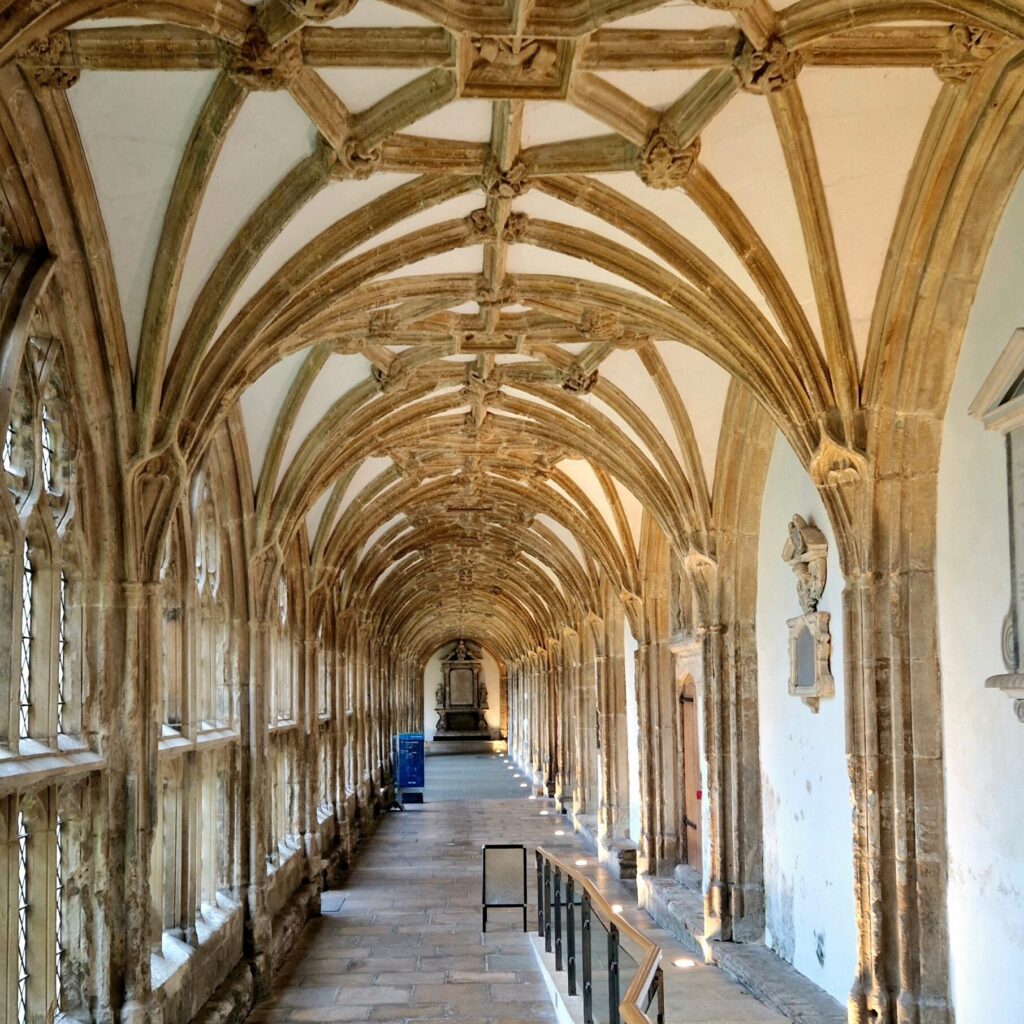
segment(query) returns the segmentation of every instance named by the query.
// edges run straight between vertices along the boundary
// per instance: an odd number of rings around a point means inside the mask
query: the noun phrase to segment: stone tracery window
[[[76,990],[65,983],[69,950],[86,946],[84,916],[70,911],[78,897],[69,893],[67,868],[69,840],[61,810],[64,793],[90,785],[88,773],[100,761],[80,739],[85,693],[80,583],[84,575],[82,536],[78,515],[77,422],[69,392],[62,345],[57,339],[32,337],[18,354],[15,382],[3,434],[0,501],[0,605],[9,627],[14,678],[0,684],[7,694],[0,729],[14,792],[0,802],[0,831],[11,855],[0,861],[7,875],[0,878],[0,920],[11,921],[17,941],[4,945],[0,974],[12,980],[13,1009],[18,1023],[52,1018]],[[20,777],[32,778],[37,760],[46,758],[47,784],[20,791]],[[85,1002],[76,996],[75,1007],[81,1010]]]

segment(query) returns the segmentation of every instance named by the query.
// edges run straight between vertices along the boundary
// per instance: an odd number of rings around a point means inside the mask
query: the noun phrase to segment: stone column
[[[107,773],[112,791],[122,770],[124,782],[123,797],[112,799],[110,818],[110,841],[117,851],[111,863],[121,865],[124,932],[111,959],[112,974],[122,976],[124,999],[118,1015],[122,1024],[143,1024],[152,1014],[152,993],[148,958],[138,953],[149,948],[149,876],[155,803],[152,781],[156,779],[156,714],[153,691],[158,689],[160,658],[155,656],[159,648],[160,593],[158,584],[127,582],[122,585],[125,636],[123,684],[118,688],[122,699],[113,701],[112,708],[120,710],[119,739],[111,744]]]
[[[299,696],[298,721],[302,723],[300,739],[300,762],[302,766],[302,779],[299,795],[299,816],[303,833],[305,857],[304,877],[308,880],[318,879],[321,868],[316,790],[319,776],[320,738],[318,711],[319,660],[325,656],[321,646],[310,634],[311,627],[309,617],[311,613],[307,603],[307,612],[303,618],[306,635],[303,639],[300,678],[297,689]]]
[[[256,999],[269,994],[272,977],[271,947],[272,925],[266,902],[269,789],[268,768],[268,725],[270,713],[267,683],[272,659],[271,625],[265,618],[259,617],[249,623],[249,656],[247,676],[240,695],[243,745],[251,751],[240,797],[248,815],[246,870],[242,874],[242,883],[246,893],[244,932],[244,949],[253,973]]]

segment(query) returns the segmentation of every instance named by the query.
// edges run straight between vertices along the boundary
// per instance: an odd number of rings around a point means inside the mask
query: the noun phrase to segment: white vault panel
[[[67,95],[79,129],[110,244],[112,261],[123,313],[130,358],[135,366],[152,268],[178,168],[195,123],[216,77],[214,72],[133,71],[129,72],[86,71]]]
[[[847,299],[859,362],[863,363],[875,299],[898,210],[919,142],[942,84],[932,68],[868,68],[850,69],[809,67],[800,74],[800,86],[815,143]]]
[[[202,203],[184,267],[171,333],[172,343],[176,341],[207,278],[236,234],[287,173],[312,152],[315,134],[312,124],[285,90],[249,93],[225,140]]]

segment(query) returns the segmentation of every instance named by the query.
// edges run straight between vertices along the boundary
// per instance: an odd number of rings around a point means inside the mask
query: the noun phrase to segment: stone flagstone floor
[[[483,842],[522,842],[528,846],[530,866],[536,844],[590,857],[549,801],[540,799],[440,800],[431,804],[428,778],[427,803],[387,815],[361,848],[343,889],[323,894],[323,915],[309,923],[277,978],[272,995],[257,1006],[249,1018],[250,1024],[353,1021],[446,1021],[452,1024],[506,1024],[557,1020],[518,911],[491,911],[488,934],[480,933],[480,847]],[[665,950],[668,991],[667,1021],[694,1024],[745,1024],[750,1021],[783,1021],[716,969],[702,965],[681,972],[671,960],[689,955],[639,909],[626,911],[632,924],[644,923]],[[464,757],[465,769],[494,786],[504,786],[506,763],[498,757]],[[636,897],[592,862],[588,869],[609,897],[628,906]],[[536,922],[531,883],[530,926]]]

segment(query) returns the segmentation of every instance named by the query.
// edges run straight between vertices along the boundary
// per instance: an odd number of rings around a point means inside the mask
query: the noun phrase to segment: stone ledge
[[[784,1014],[797,1024],[847,1024],[847,1013],[839,1003],[772,951],[763,945],[716,942],[711,943],[713,960],[722,970],[737,981],[762,1002]]]
[[[671,879],[641,874],[638,878],[638,893],[640,906],[651,916],[656,923],[670,933],[689,951],[701,957],[707,962],[711,962],[710,948],[704,937],[704,909],[702,894]]]
[[[797,1024],[847,1024],[846,1010],[829,995],[764,945],[713,941],[705,938],[703,897],[700,892],[671,879],[641,876],[638,887],[641,905],[658,925],[666,929],[688,949],[721,969],[745,988],[757,999]]]

